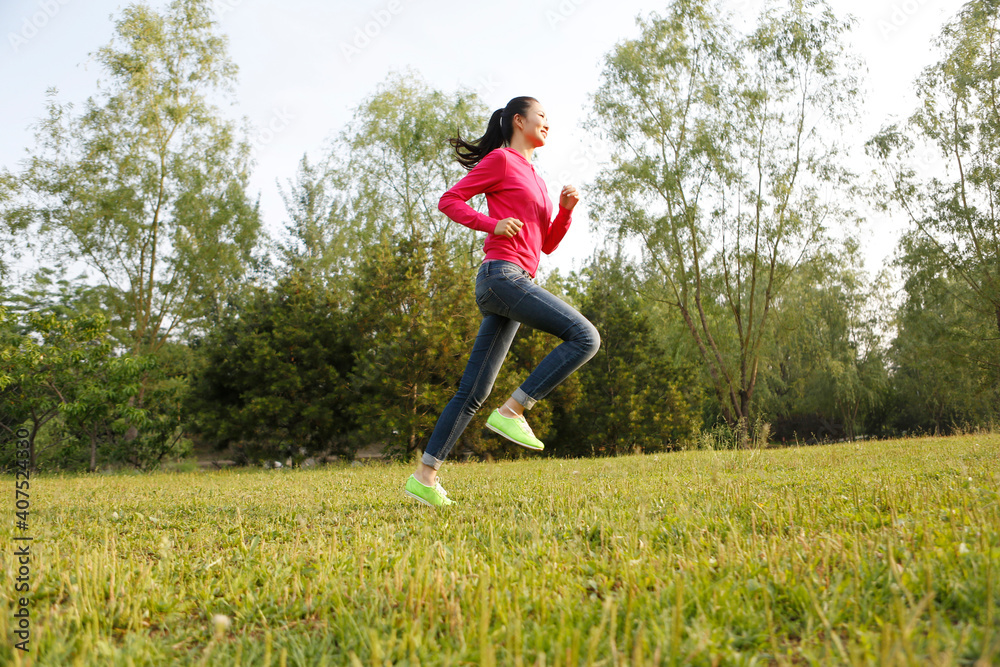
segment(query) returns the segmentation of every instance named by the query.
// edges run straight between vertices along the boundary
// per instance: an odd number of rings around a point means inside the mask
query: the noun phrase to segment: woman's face
[[[517,115],[516,118],[522,119],[521,127],[523,133],[530,144],[537,148],[545,145],[549,127],[546,115],[544,110],[540,104],[536,102],[532,102],[526,116]]]

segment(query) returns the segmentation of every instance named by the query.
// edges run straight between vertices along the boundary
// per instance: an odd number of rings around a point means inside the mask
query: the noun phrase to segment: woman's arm
[[[546,254],[550,254],[558,247],[568,231],[571,224],[571,212],[560,205],[558,213],[556,217],[550,224],[545,237],[542,247],[542,251]]]
[[[572,211],[579,199],[579,194],[574,186],[564,186],[561,192],[558,215],[549,225],[541,250],[546,254],[551,254],[559,245],[567,233],[572,221],[571,217]]]
[[[506,173],[506,159],[502,150],[494,150],[481,160],[467,175],[441,196],[438,207],[440,211],[456,222],[477,231],[494,233],[498,225],[498,221],[472,208],[467,201],[476,195],[488,192],[502,182]]]

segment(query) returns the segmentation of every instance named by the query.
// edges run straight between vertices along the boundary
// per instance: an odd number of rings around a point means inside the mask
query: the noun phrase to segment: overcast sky
[[[537,163],[554,200],[563,182],[581,186],[583,198],[568,238],[542,268],[579,268],[596,243],[587,215],[585,186],[595,173],[601,151],[581,127],[591,95],[597,88],[604,55],[620,40],[637,36],[635,16],[663,10],[667,3],[644,0],[509,0],[500,3],[463,0],[215,0],[222,30],[229,36],[231,57],[240,68],[236,107],[226,112],[247,117],[255,129],[258,162],[252,181],[270,231],[280,230],[286,217],[276,184],[292,177],[303,152],[318,158],[326,141],[338,132],[356,107],[391,71],[413,67],[433,87],[449,93],[462,86],[476,90],[491,109],[502,107],[512,97],[531,94],[545,105],[551,126],[548,145],[536,152]],[[81,102],[94,93],[99,71],[88,55],[111,39],[113,16],[129,3],[116,0],[0,0],[0,81],[4,97],[0,110],[0,165],[15,171],[33,142],[30,125],[43,115],[46,89],[56,87],[61,101]],[[829,0],[835,11],[858,19],[851,43],[868,67],[858,146],[888,120],[905,118],[914,110],[913,78],[936,58],[930,42],[961,5],[957,0]],[[873,214],[863,233],[870,270],[890,255],[903,222]],[[750,24],[764,4],[759,0],[728,0],[725,4]],[[162,9],[168,2],[152,0],[148,4]]]

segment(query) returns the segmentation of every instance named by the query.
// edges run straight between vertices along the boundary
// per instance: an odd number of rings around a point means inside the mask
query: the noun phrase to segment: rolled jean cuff
[[[526,393],[519,387],[512,393],[512,398],[520,404],[527,410],[533,408],[537,401]]]
[[[428,453],[424,452],[422,456],[421,461],[424,465],[430,466],[436,470],[439,470],[444,461],[436,458]]]

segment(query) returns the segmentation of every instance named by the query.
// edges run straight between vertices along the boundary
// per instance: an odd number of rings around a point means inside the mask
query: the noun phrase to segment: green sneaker
[[[533,433],[523,416],[511,418],[503,416],[497,408],[490,415],[486,425],[489,429],[519,445],[534,451],[540,451],[544,450],[544,445]]]
[[[427,486],[418,481],[412,473],[404,487],[404,493],[413,498],[426,505],[437,508],[455,503],[447,497],[447,492],[438,481],[434,487]]]

